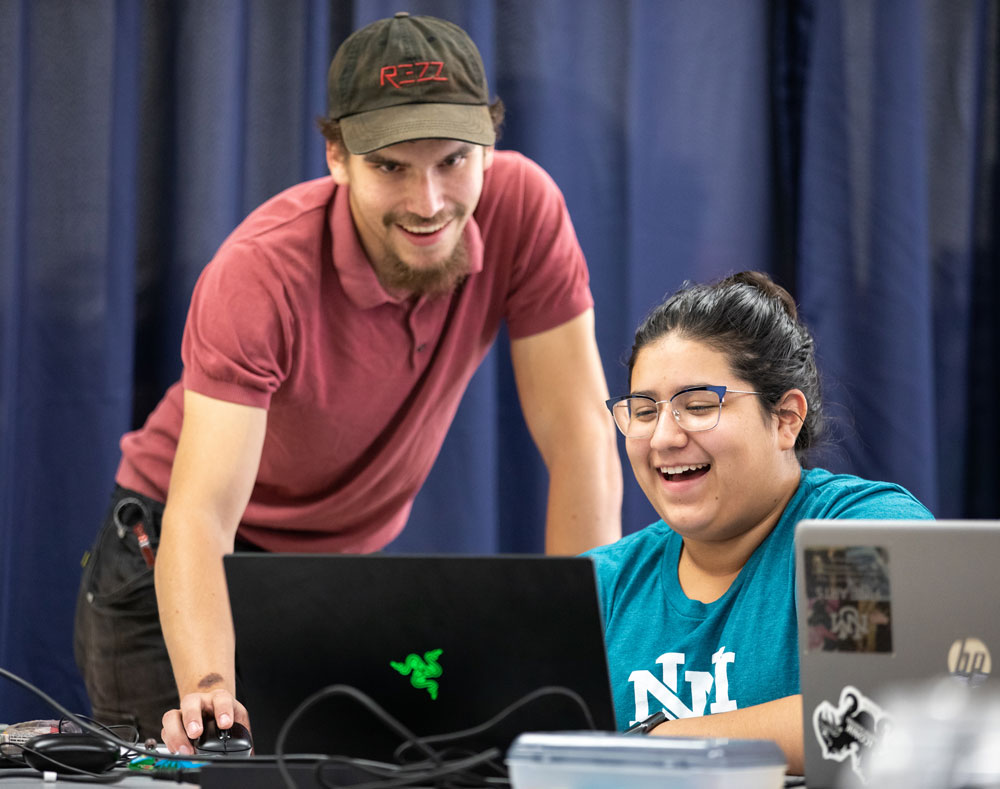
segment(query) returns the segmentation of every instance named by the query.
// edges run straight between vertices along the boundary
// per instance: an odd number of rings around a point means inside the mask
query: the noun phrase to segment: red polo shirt
[[[486,174],[481,199],[464,231],[472,272],[457,292],[442,297],[394,298],[381,286],[359,242],[350,213],[347,190],[326,177],[292,187],[259,207],[231,234],[204,270],[194,290],[182,345],[184,372],[140,430],[124,435],[117,483],[164,501],[182,417],[182,387],[214,398],[268,409],[267,430],[256,483],[240,526],[240,537],[273,551],[367,552],[380,549],[402,531],[414,498],[435,460],[467,384],[495,338],[502,319],[515,339],[562,325],[592,305],[585,262],[559,190],[543,170],[520,154],[498,151]]]

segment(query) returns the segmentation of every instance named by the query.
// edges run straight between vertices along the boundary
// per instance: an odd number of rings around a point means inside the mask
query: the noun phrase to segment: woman
[[[652,312],[637,331],[629,363],[630,394],[607,401],[626,442],[626,449],[637,481],[662,520],[615,543],[591,551],[599,581],[618,722],[621,729],[661,709],[671,718],[653,733],[774,739],[784,749],[791,773],[802,773],[803,731],[798,667],[793,536],[795,523],[804,518],[932,518],[930,512],[902,487],[803,467],[800,459],[822,433],[821,398],[812,337],[799,321],[791,295],[760,272],[742,272],[717,283],[683,288]]]

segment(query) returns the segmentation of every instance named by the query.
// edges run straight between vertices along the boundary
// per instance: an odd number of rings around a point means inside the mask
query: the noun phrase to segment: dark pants
[[[105,724],[129,724],[137,727],[141,738],[160,738],[162,714],[180,704],[160,625],[154,587],[153,570],[142,550],[139,537],[133,527],[138,521],[149,542],[147,555],[151,556],[158,546],[163,505],[137,493],[116,486],[108,513],[84,567],[76,608],[74,636],[75,658],[84,680],[95,718]]]
[[[138,493],[116,486],[107,515],[85,565],[76,607],[74,641],[75,659],[83,677],[95,719],[106,724],[128,724],[138,728],[142,740],[151,737],[159,740],[163,714],[180,703],[160,624],[151,563],[159,542],[163,505]],[[237,538],[234,550],[244,552],[262,550]],[[149,541],[144,551],[135,523],[141,523],[140,533]]]

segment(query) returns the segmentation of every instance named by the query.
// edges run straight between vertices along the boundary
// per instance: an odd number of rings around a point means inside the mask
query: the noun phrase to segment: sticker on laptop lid
[[[863,782],[867,781],[871,757],[874,749],[884,738],[891,728],[892,720],[881,707],[853,686],[846,686],[842,689],[838,706],[834,706],[830,701],[824,700],[814,709],[812,718],[814,731],[822,751],[823,758],[841,763],[850,758],[851,769]]]
[[[863,545],[859,546],[809,547],[804,549],[804,568],[807,609],[807,651],[882,653],[892,653],[892,611],[887,551],[884,547]]]

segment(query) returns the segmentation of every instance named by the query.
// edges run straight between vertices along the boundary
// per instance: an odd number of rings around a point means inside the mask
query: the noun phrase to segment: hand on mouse
[[[203,721],[204,731],[195,744],[196,758],[200,754],[207,754],[215,756],[240,757],[248,757],[252,754],[253,746],[252,739],[248,729],[237,721],[233,721],[230,728],[221,729],[213,717],[205,717]]]
[[[218,688],[210,691],[186,694],[181,700],[179,709],[172,709],[165,713],[162,719],[161,739],[168,750],[172,753],[192,756],[195,752],[195,743],[204,731],[203,718],[214,718],[219,729],[229,729],[235,721],[250,729],[247,709],[225,688]]]

